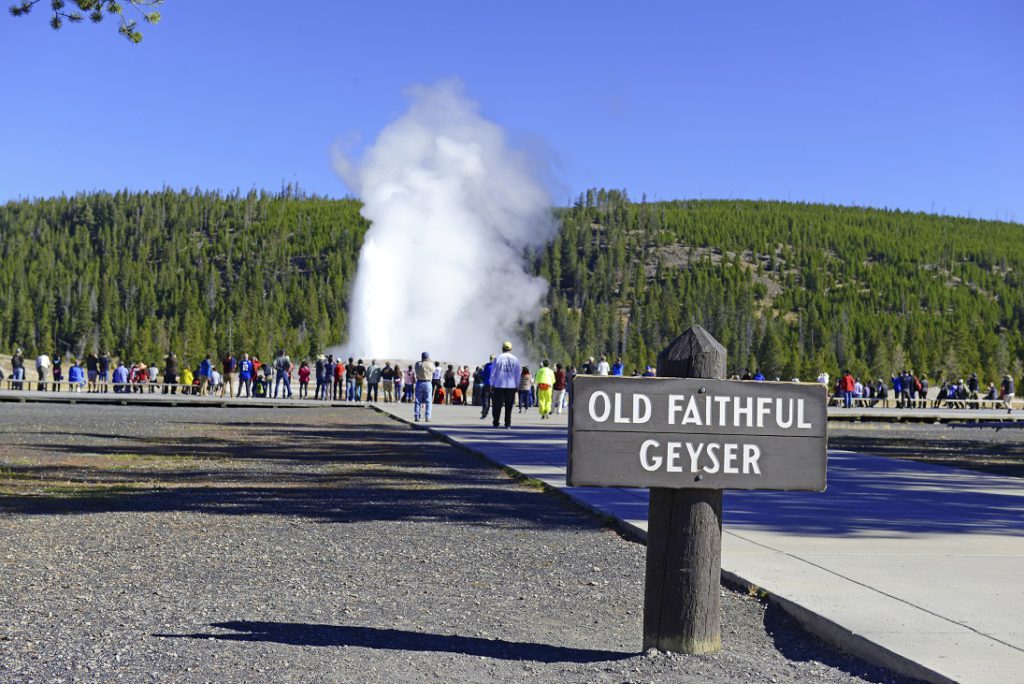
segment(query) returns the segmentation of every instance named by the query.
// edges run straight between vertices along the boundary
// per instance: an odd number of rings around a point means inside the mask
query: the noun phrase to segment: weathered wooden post
[[[644,648],[699,654],[720,651],[720,578],[723,489],[801,491],[824,491],[827,482],[825,386],[817,383],[725,381],[726,350],[701,327],[688,329],[658,356],[658,378],[576,376],[569,419],[567,484],[582,487],[641,487],[650,489],[643,637]]]
[[[721,647],[720,620],[720,580],[723,489],[672,489],[656,487],[650,489],[643,627],[643,647],[683,653],[702,654],[719,652]],[[687,330],[657,356],[657,376],[663,377],[723,379],[726,372],[726,349],[701,327],[697,325]]]

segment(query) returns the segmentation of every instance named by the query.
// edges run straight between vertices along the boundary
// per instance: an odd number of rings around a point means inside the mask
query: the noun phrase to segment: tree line
[[[552,242],[523,256],[528,268],[551,284],[541,316],[521,331],[533,355],[578,362],[589,356],[621,356],[628,370],[643,369],[674,336],[693,323],[702,325],[728,348],[731,371],[761,369],[767,377],[806,379],[847,367],[866,379],[905,369],[949,379],[975,372],[993,381],[1006,372],[1020,378],[1024,319],[1024,242],[1019,224],[865,208],[765,201],[631,201],[624,191],[597,189],[582,193],[571,206],[554,209],[562,227]],[[127,358],[157,361],[171,349],[192,360],[208,352],[285,348],[310,355],[347,337],[347,299],[367,225],[357,200],[307,196],[287,186],[280,193],[182,191],[98,193],[8,203],[0,207],[0,350],[22,346],[28,354],[111,350]]]

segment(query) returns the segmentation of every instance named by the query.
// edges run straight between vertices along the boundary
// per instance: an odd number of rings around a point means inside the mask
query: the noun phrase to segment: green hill
[[[906,368],[946,378],[976,371],[990,378],[1007,371],[1019,378],[1024,320],[1024,225],[874,209],[762,201],[721,201],[629,202],[624,192],[599,190],[582,194],[573,207],[560,212],[563,228],[551,246],[532,257],[536,269],[553,283],[546,312],[532,331],[532,343],[558,357],[621,353],[628,369],[642,367],[679,332],[695,322],[704,326],[728,348],[731,370],[762,368],[766,376],[814,378],[820,371],[850,366],[857,375],[887,378],[892,370]]]
[[[553,283],[543,315],[524,332],[535,353],[575,362],[589,355],[622,355],[630,371],[650,361],[674,334],[699,322],[728,347],[731,370],[760,367],[769,376],[809,378],[848,365],[858,374],[880,377],[902,367],[950,378],[975,370],[989,378],[1008,371],[1019,377],[1024,323],[1024,228],[1018,224],[859,208],[761,201],[630,202],[622,191],[593,190],[581,195],[573,207],[556,210],[563,228],[551,244],[526,256],[530,267]],[[171,347],[192,361],[208,351],[249,349],[265,355],[278,345],[309,354],[346,336],[346,301],[366,226],[355,199],[334,200],[283,193],[222,194],[166,191],[155,193],[99,193],[0,205],[0,351],[66,348],[75,354],[99,346],[129,358],[159,359]]]

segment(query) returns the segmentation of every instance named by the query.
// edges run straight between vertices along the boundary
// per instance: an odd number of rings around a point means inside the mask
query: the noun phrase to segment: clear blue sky
[[[1024,1],[946,0],[671,2],[314,2],[167,0],[160,25],[144,28],[145,40],[135,47],[116,34],[113,20],[50,30],[44,5],[27,18],[0,17],[0,57],[4,66],[0,103],[0,200],[93,190],[181,188],[275,190],[290,181],[320,195],[343,196],[349,191],[330,169],[332,144],[372,141],[381,128],[405,110],[405,87],[457,76],[485,115],[507,128],[516,141],[546,150],[554,165],[556,202],[562,203],[589,187],[626,188],[633,198],[773,198],[922,210],[1024,222]]]

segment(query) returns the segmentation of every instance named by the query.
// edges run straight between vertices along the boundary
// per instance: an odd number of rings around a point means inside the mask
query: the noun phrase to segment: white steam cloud
[[[372,223],[362,248],[350,306],[348,354],[379,358],[418,358],[421,351],[429,351],[434,358],[474,362],[499,351],[502,340],[513,339],[519,324],[536,318],[548,283],[525,272],[522,255],[526,246],[544,244],[555,232],[549,194],[532,174],[530,160],[524,152],[511,149],[501,128],[480,116],[476,104],[464,95],[458,82],[412,89],[410,111],[385,128],[359,161],[337,160],[336,170],[365,203],[361,213]]]

